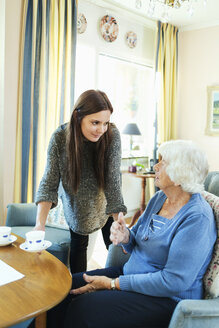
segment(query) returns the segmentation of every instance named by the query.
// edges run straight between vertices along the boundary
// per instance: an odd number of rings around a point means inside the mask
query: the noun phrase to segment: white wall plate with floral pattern
[[[81,13],[78,15],[77,24],[77,30],[79,34],[80,34],[84,33],[87,27],[87,21],[85,16],[83,16],[85,15]]]
[[[114,17],[107,15],[106,15],[101,19],[100,24],[100,28],[101,34],[105,41],[110,42],[111,42],[115,41],[118,35],[119,29],[116,19]]]
[[[136,47],[137,41],[137,37],[136,33],[135,33],[131,31],[129,32],[127,32],[126,35],[126,39],[127,45],[131,48],[132,48]]]

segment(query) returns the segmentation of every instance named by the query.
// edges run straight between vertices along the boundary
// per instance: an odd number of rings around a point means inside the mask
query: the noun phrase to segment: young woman
[[[102,229],[104,241],[107,247],[110,245],[109,234],[110,227],[113,220],[111,214],[115,219],[120,211],[125,214],[126,210],[121,192],[120,170],[121,150],[120,134],[115,125],[110,123],[110,117],[113,111],[113,107],[105,93],[98,90],[87,90],[78,99],[74,107],[69,123],[60,126],[53,134],[49,143],[46,168],[39,187],[36,197],[36,203],[38,207],[35,230],[44,230],[47,216],[50,209],[57,205],[58,197],[58,189],[62,200],[65,217],[70,229],[71,237],[70,262],[70,268],[72,273],[86,271],[86,252],[88,244],[88,235],[98,229]]]

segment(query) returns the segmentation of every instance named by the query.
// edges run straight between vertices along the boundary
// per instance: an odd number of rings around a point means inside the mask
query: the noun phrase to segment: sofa
[[[183,300],[179,302],[172,316],[169,326],[169,328],[215,328],[219,327],[219,171],[213,171],[208,174],[204,184],[205,191],[203,193],[203,197],[206,199],[213,209],[217,226],[218,236],[214,249],[213,257],[204,277],[203,282],[205,289],[205,299],[199,300]],[[128,260],[129,254],[124,253],[121,246],[110,245],[106,263],[106,267],[122,265]]]

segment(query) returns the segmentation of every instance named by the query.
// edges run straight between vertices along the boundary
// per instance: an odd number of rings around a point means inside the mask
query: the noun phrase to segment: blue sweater
[[[210,206],[201,195],[197,193],[192,195],[188,203],[184,205],[176,215],[170,220],[157,215],[167,197],[162,191],[158,191],[150,201],[146,209],[130,232],[130,239],[128,244],[123,244],[123,246],[131,255],[128,261],[124,266],[123,271],[124,275],[119,277],[119,281],[121,290],[131,291],[153,296],[170,297],[176,300],[187,299],[201,299],[203,294],[202,278],[211,259],[213,248],[216,238],[216,225],[212,210]],[[152,233],[150,231],[150,221],[154,217],[164,222],[161,228]]]

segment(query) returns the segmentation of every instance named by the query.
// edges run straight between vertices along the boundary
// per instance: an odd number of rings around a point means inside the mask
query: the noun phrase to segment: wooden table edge
[[[56,260],[60,262],[63,267],[64,270],[66,270],[66,279],[68,279],[68,282],[65,283],[68,284],[65,294],[54,302],[46,306],[41,309],[37,310],[36,311],[24,316],[21,316],[19,319],[8,321],[6,327],[4,322],[3,326],[0,321],[0,328],[10,327],[10,326],[18,324],[30,319],[33,318],[37,317],[46,312],[61,302],[68,294],[71,288],[72,284],[72,279],[71,274],[68,269],[66,265],[63,263],[57,258],[52,254],[45,250],[42,251],[45,252],[49,254],[49,256],[51,256],[55,258]],[[13,243],[19,243],[19,247],[24,240],[23,238],[13,233],[11,234],[17,237],[17,240]],[[20,251],[24,252],[23,250]],[[10,246],[12,245],[7,245]]]

